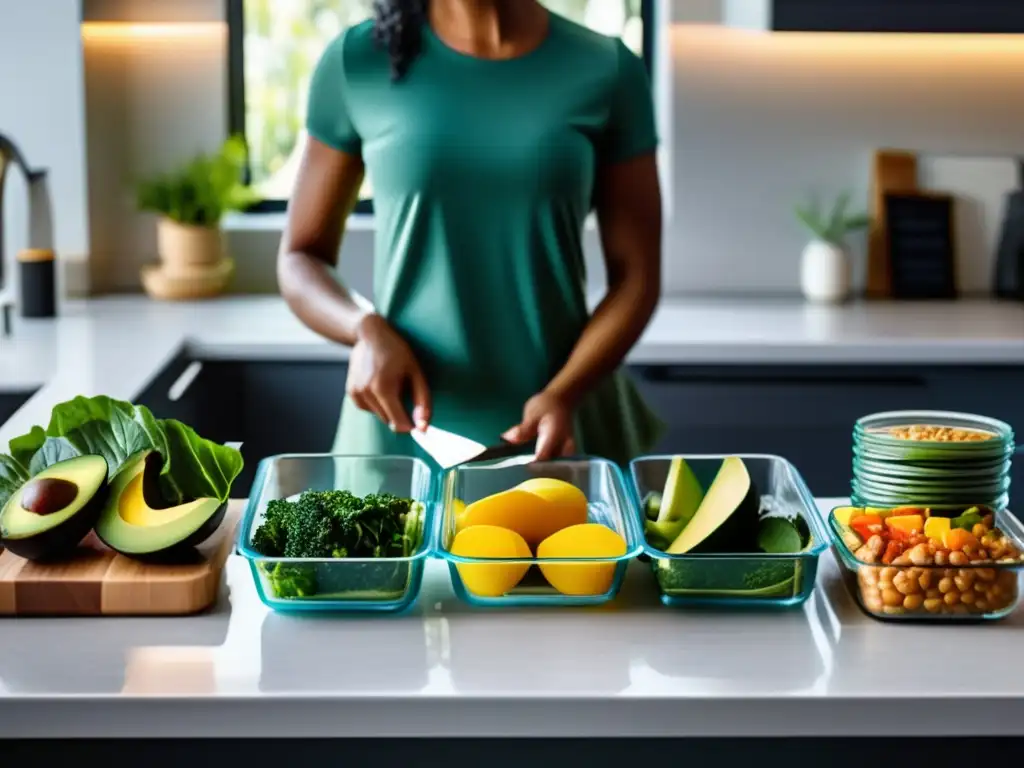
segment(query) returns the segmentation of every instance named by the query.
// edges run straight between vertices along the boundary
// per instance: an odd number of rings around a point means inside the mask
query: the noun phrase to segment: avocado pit
[[[78,485],[72,481],[57,477],[41,477],[31,481],[23,488],[21,500],[22,507],[29,512],[39,515],[50,515],[62,511],[74,502],[78,495],[79,489]]]

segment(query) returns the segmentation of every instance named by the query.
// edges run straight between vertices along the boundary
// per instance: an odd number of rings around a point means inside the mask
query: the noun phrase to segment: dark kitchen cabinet
[[[893,33],[957,33],[1012,34],[1024,33],[1024,3],[1014,0],[771,0],[771,28],[776,31],[878,32]]]
[[[821,366],[717,366],[661,365],[632,367],[633,378],[644,395],[668,426],[657,453],[766,453],[784,456],[798,467],[816,496],[843,496],[849,493],[853,423],[861,416],[878,411],[922,408],[970,411],[1006,420],[1024,435],[1024,368],[986,366],[929,368]],[[162,417],[177,418],[193,426],[201,435],[219,441],[241,441],[247,466],[235,489],[238,496],[249,490],[258,460],[279,453],[327,452],[331,449],[342,403],[346,369],[344,362],[292,361],[195,361],[184,355],[161,372],[137,400]],[[1016,463],[1013,484],[1018,500],[1024,487],[1024,455]]]
[[[161,417],[176,418],[192,426],[200,435],[219,442],[240,441],[246,466],[235,486],[237,496],[250,487],[258,462],[267,456],[283,453],[329,452],[333,444],[344,392],[346,369],[345,363],[316,361],[194,361],[183,355],[165,369],[137,399]],[[193,372],[195,376],[181,392],[175,392],[176,383]]]
[[[4,392],[0,393],[0,424],[4,423],[30,399],[36,390],[33,389],[29,390]]]
[[[857,418],[874,412],[909,409],[957,410],[989,415],[1015,425],[1024,443],[1024,400],[1018,394],[1024,390],[1024,368],[998,367],[943,367],[904,369],[898,367],[792,366],[640,366],[632,370],[638,387],[668,426],[657,451],[667,453],[770,453],[786,457],[801,471],[816,496],[847,496],[852,472],[852,428]],[[1014,466],[1012,495],[1020,499],[1024,482],[1024,455]]]

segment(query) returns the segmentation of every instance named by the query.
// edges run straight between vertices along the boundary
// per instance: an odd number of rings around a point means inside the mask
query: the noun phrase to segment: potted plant
[[[140,210],[158,214],[157,237],[161,266],[146,268],[142,280],[150,292],[174,298],[217,293],[224,288],[231,271],[226,254],[220,225],[225,213],[245,209],[258,199],[253,190],[242,182],[247,156],[246,144],[241,137],[231,137],[214,153],[197,155],[180,168],[142,181],[137,187],[137,205]]]
[[[863,229],[870,224],[870,217],[866,214],[847,215],[851,195],[846,191],[838,197],[829,214],[824,214],[817,201],[795,207],[796,218],[813,237],[804,249],[801,264],[801,285],[804,296],[812,302],[835,303],[845,301],[849,296],[851,288],[851,261],[846,245],[846,237],[853,232]]]

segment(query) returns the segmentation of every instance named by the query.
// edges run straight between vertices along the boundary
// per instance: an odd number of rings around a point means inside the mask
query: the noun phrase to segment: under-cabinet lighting
[[[222,37],[228,32],[226,22],[213,21],[191,22],[84,22],[81,26],[81,33],[84,40],[122,41],[143,40],[169,40]]]

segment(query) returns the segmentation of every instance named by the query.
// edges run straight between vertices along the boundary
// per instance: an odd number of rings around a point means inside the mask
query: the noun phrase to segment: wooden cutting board
[[[244,505],[244,501],[230,501],[224,521],[217,531],[198,549],[205,559],[194,564],[169,566],[141,563],[117,554],[90,540],[73,560],[64,563],[44,564],[29,562],[7,551],[0,554],[0,616],[62,616],[186,615],[203,611],[216,601],[226,560],[234,547],[234,535]]]

